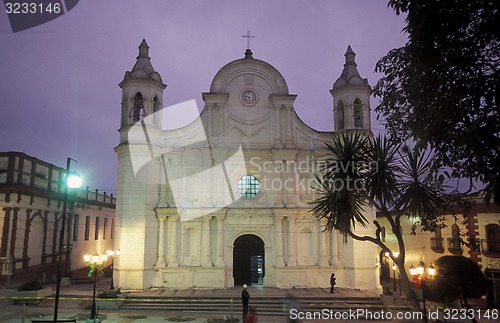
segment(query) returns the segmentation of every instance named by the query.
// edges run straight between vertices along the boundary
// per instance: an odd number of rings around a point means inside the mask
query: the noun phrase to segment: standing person
[[[241,295],[243,308],[243,323],[245,323],[247,318],[249,303],[250,295],[248,291],[247,292],[248,285],[244,283],[242,293]]]
[[[331,274],[330,283],[331,286],[330,293],[335,293],[334,287],[335,289],[336,281],[335,274],[333,273]]]
[[[291,314],[293,309],[294,310],[299,311],[301,305],[291,293],[287,292],[286,296],[287,300],[288,301],[284,304],[285,312],[285,317],[287,318],[287,322],[290,323],[295,323],[299,322],[299,320],[295,318],[296,319],[292,319]]]

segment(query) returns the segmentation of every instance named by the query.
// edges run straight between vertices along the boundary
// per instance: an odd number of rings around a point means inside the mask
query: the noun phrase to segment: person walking
[[[335,293],[334,287],[335,289],[336,281],[335,274],[333,273],[331,274],[330,283],[331,286],[330,293]]]
[[[243,323],[246,323],[247,316],[248,312],[250,295],[248,291],[247,292],[248,285],[244,283],[241,295],[243,308]]]

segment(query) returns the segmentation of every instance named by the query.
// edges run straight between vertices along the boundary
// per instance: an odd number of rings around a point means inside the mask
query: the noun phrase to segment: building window
[[[251,175],[245,175],[237,182],[238,191],[243,197],[247,198],[251,198],[253,197],[259,192],[260,188],[260,184],[257,178]]]
[[[115,223],[113,218],[111,221],[111,239],[114,239],[114,235],[115,231],[114,233],[115,227]]]
[[[73,241],[78,241],[78,237],[79,219],[79,214],[74,214],[73,227]]]
[[[337,118],[338,130],[343,130],[345,127],[345,112],[343,100],[338,102],[337,114]]]
[[[103,229],[103,239],[106,239],[107,223],[108,218],[104,218]]]
[[[156,125],[160,125],[160,117],[161,117],[160,113],[158,113],[161,109],[161,104],[157,95],[153,99],[153,114],[154,114],[153,118],[154,122]]]
[[[487,251],[490,252],[500,252],[500,225],[496,224],[488,224],[486,227],[486,231]]]
[[[133,106],[131,110],[130,109],[129,118],[130,118],[134,121],[139,121],[145,116],[143,103],[144,101],[143,95],[139,92],[137,92],[133,99]]]
[[[354,113],[354,127],[358,129],[359,129],[363,128],[363,124],[362,122],[363,118],[362,111],[362,106],[361,102],[359,98],[355,98],[353,107]]]
[[[98,240],[99,238],[99,222],[100,218],[98,217],[96,217],[95,226],[95,240]]]
[[[90,224],[90,216],[86,216],[85,229],[85,240],[89,240]]]
[[[457,255],[461,254],[462,250],[461,245],[461,240],[460,229],[457,224],[453,224],[451,228],[452,230],[452,237],[448,239],[448,250],[453,254]]]
[[[443,239],[441,235],[441,228],[439,227],[437,227],[433,237],[431,237],[431,249],[435,252],[443,253],[444,252],[443,243]]]

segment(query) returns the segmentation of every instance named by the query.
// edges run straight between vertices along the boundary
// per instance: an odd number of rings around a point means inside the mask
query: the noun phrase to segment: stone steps
[[[129,296],[121,307],[122,309],[137,310],[155,310],[204,313],[230,314],[239,315],[242,310],[241,301],[239,297],[163,297],[139,297]],[[345,311],[352,309],[366,308],[372,310],[377,310],[385,308],[379,297],[368,297],[355,298],[341,297],[336,298],[328,297],[301,297],[294,300],[300,304],[300,309],[304,311],[320,311],[324,309],[339,311]],[[276,316],[285,315],[284,311],[288,302],[282,297],[251,297],[250,306],[255,308],[260,315],[271,315]]]

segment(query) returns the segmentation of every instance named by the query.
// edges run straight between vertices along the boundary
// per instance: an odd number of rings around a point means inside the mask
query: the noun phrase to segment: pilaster
[[[224,258],[223,245],[224,227],[224,223],[225,215],[218,215],[216,216],[217,222],[217,253],[215,265],[217,267],[224,267],[225,265]]]
[[[202,263],[203,267],[212,267],[211,252],[211,243],[210,239],[211,233],[210,223],[211,217],[209,216],[205,216],[202,221],[202,256],[203,258]]]
[[[329,262],[330,266],[337,266],[341,265],[341,263],[339,257],[339,235],[338,231],[330,231],[328,235],[330,239],[330,257]]]
[[[275,215],[275,223],[274,223],[276,235],[276,266],[283,266],[285,265],[283,252],[283,216],[279,215]]]
[[[165,264],[164,251],[164,245],[165,225],[165,221],[167,218],[166,214],[165,214],[161,212],[160,213],[158,209],[155,209],[156,215],[157,218],[159,223],[158,240],[158,252],[157,259],[155,265],[155,267],[165,267],[166,263]]]
[[[287,266],[297,266],[296,250],[297,248],[297,234],[296,217],[287,217],[288,223],[288,255]]]
[[[328,264],[327,254],[326,247],[326,242],[327,234],[326,232],[322,232],[323,223],[322,219],[317,221],[318,230],[319,246],[318,245],[319,253],[318,265],[321,266],[327,266]]]
[[[178,257],[178,230],[179,216],[175,215],[172,215],[168,217],[169,225],[169,232],[170,242],[169,246],[168,265],[170,267],[177,267],[179,266]]]

